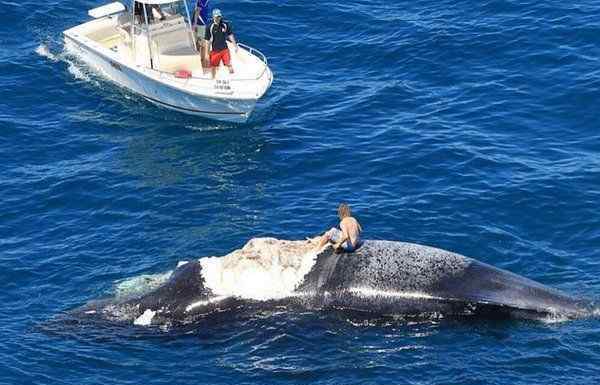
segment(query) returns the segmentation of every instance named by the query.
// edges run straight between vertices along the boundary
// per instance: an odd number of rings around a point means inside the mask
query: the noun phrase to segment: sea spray
[[[61,59],[56,55],[50,51],[49,47],[45,44],[41,44],[36,47],[35,51],[39,56],[44,57],[52,61],[53,62],[57,62]]]

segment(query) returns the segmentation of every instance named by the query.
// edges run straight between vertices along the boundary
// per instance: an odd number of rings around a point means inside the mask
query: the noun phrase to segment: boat
[[[117,84],[162,107],[215,120],[239,123],[245,123],[252,113],[258,100],[265,95],[273,82],[273,74],[268,65],[267,57],[258,50],[240,43],[236,47],[228,41],[233,73],[221,64],[214,77],[211,69],[204,66],[193,33],[193,25],[187,0],[133,0],[129,9],[121,2],[115,2],[87,11],[92,20],[63,31],[66,51],[74,55],[95,71]]]

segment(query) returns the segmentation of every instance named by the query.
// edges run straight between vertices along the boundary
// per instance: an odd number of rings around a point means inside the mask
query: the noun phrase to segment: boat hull
[[[173,110],[210,119],[238,123],[245,123],[253,111],[257,100],[246,99],[215,98],[203,95],[186,92],[159,81],[143,73],[104,55],[97,50],[82,43],[65,33],[65,49],[81,60],[92,69],[104,77],[125,88],[143,97],[156,105]]]

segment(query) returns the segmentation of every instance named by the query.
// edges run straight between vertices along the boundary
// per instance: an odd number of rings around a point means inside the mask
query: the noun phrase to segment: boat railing
[[[264,75],[267,69],[264,69],[258,77],[252,78],[238,78],[226,79],[229,81],[243,81],[247,82],[260,80]],[[199,81],[212,85],[215,79],[203,77],[191,76],[186,79],[190,80]],[[153,71],[158,73],[162,76],[166,77],[171,78],[175,77],[175,74],[171,72],[159,70],[154,68]]]
[[[244,82],[257,81],[263,78],[263,77],[267,71],[268,67],[267,65],[268,61],[265,55],[260,51],[247,45],[240,43],[238,45],[246,50],[251,54],[257,57],[263,63],[263,67],[261,73],[255,77],[251,78],[235,78],[227,79],[231,82]],[[215,79],[202,77],[194,76],[187,78],[196,82],[202,82],[212,86]],[[160,73],[161,77],[173,77],[174,75],[172,72],[164,71],[155,68],[154,71]]]
[[[254,56],[256,56],[266,65],[268,65],[268,61],[265,55],[260,51],[259,50],[242,43],[239,43],[237,44],[247,50],[250,54],[259,54]]]
[[[261,73],[256,77],[252,79],[230,79],[233,81],[242,81],[257,80],[261,79],[267,70],[268,68],[268,61],[265,55],[260,51],[259,50],[242,43],[238,43],[238,45],[247,50],[250,54],[259,58],[263,63],[263,69]]]

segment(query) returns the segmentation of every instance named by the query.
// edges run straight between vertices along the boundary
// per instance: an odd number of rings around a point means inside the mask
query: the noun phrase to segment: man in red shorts
[[[220,9],[214,9],[212,13],[213,21],[210,26],[206,30],[205,39],[210,42],[210,65],[212,69],[212,77],[215,78],[217,68],[221,61],[228,67],[230,73],[234,72],[231,62],[230,53],[226,43],[228,39],[234,44],[236,52],[238,48],[236,41],[229,23],[224,21]]]

